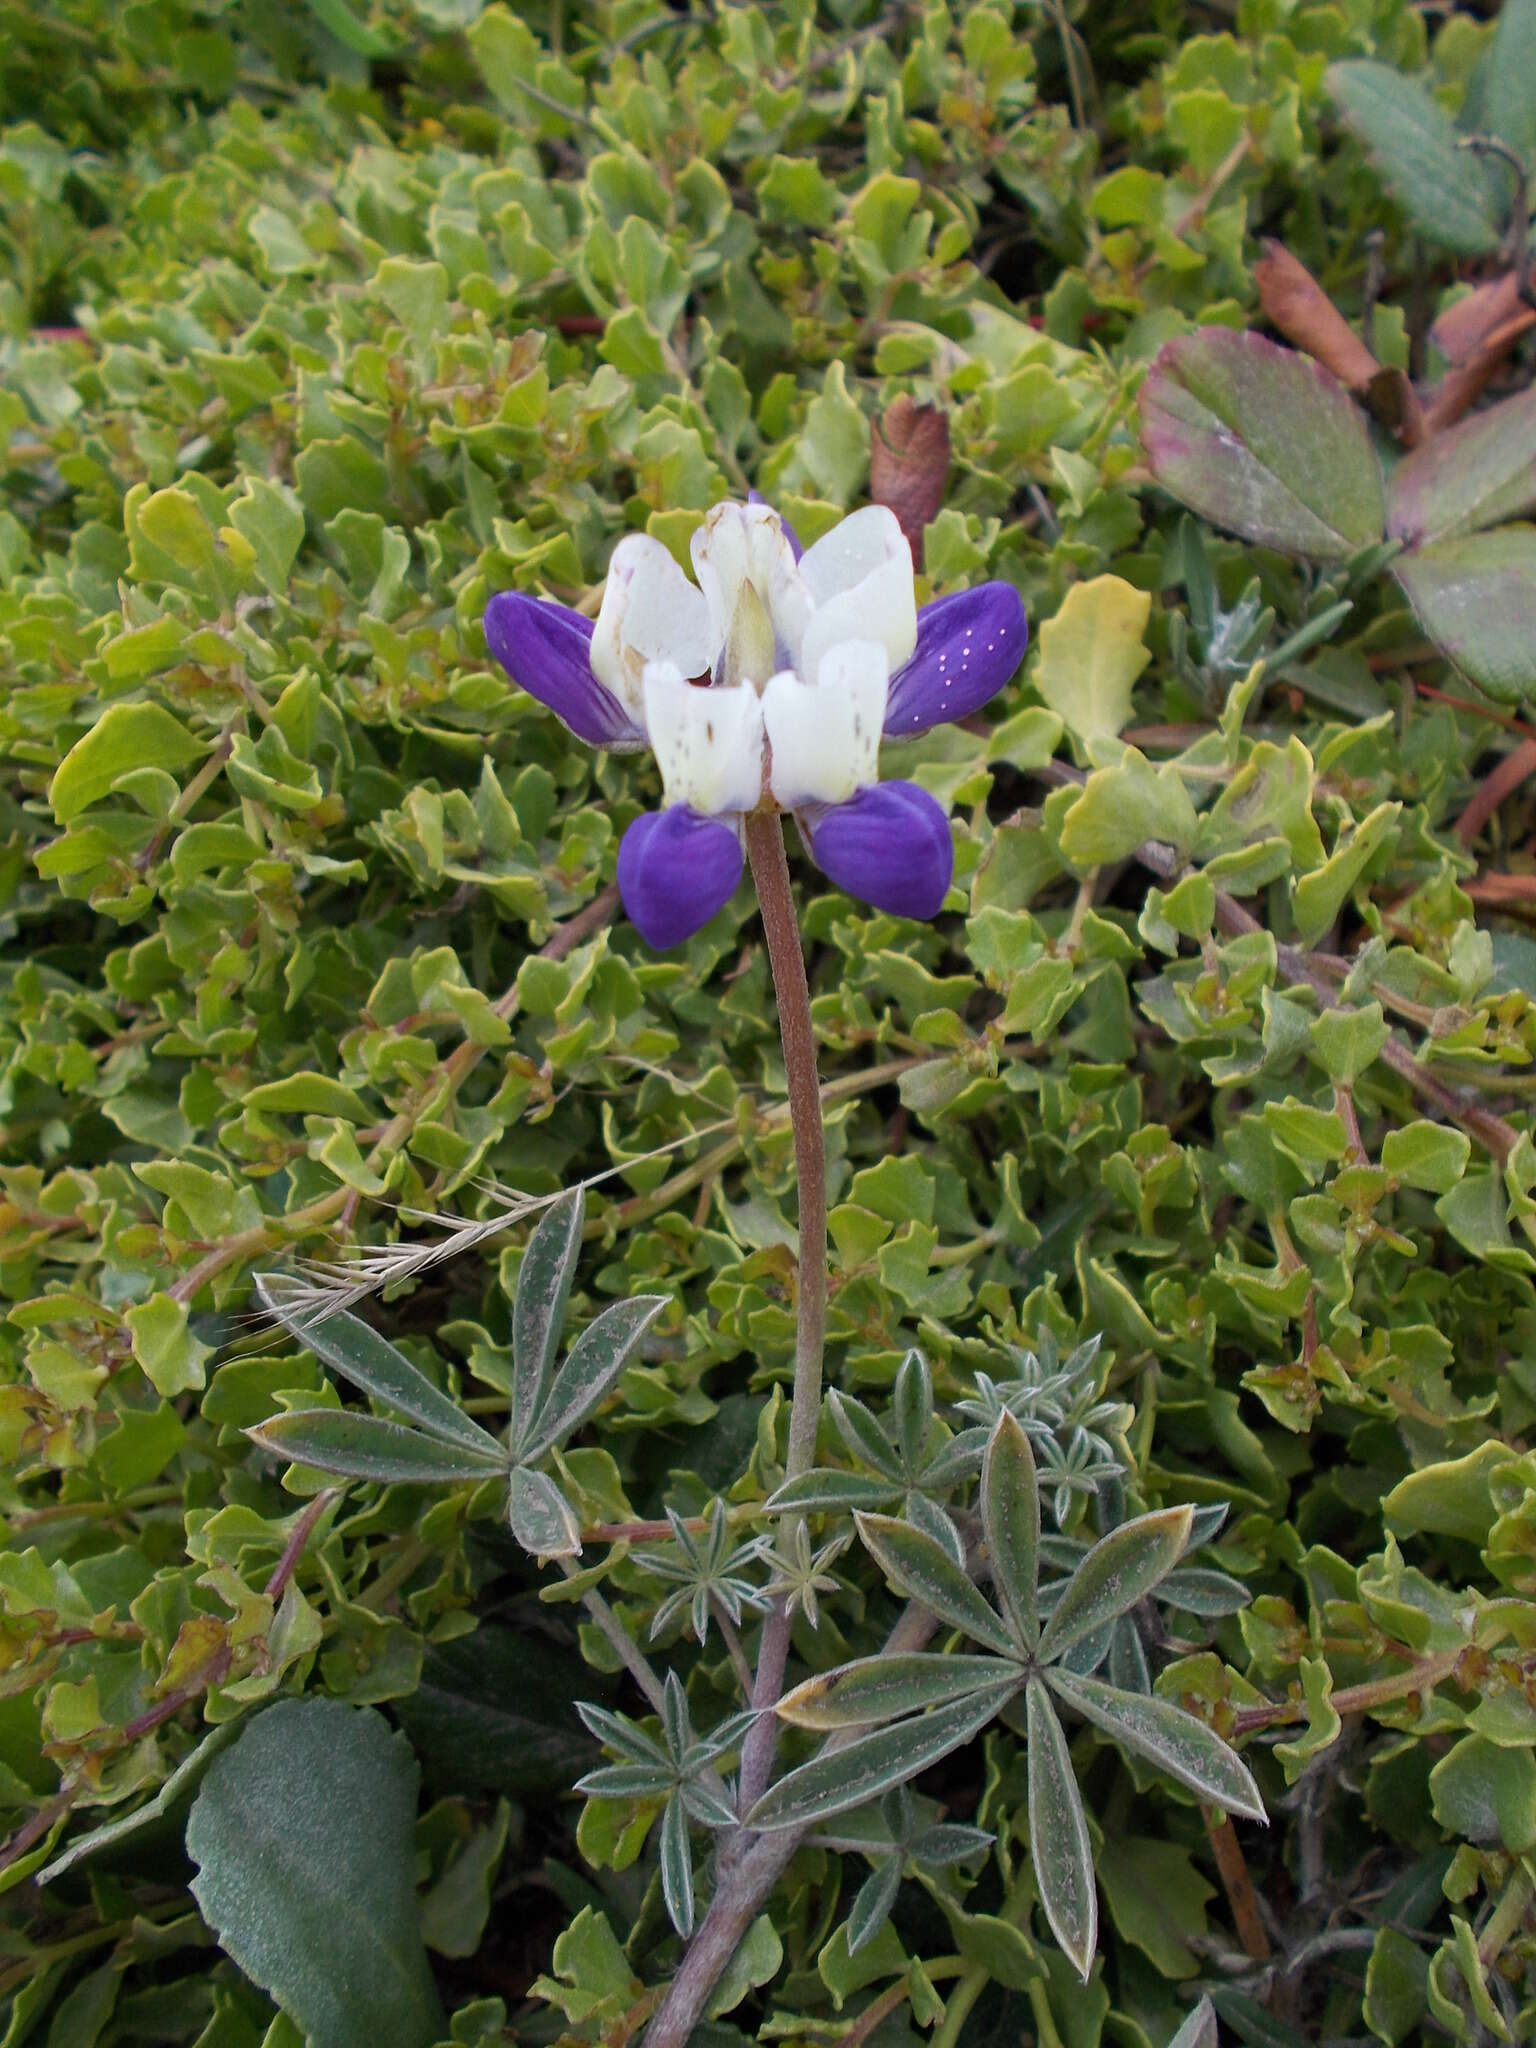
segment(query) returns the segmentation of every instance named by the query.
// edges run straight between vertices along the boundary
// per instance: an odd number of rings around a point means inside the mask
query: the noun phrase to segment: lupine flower
[[[856,511],[803,553],[790,529],[767,505],[726,503],[713,507],[690,544],[696,584],[652,536],[627,535],[614,551],[597,619],[518,592],[495,596],[484,615],[488,645],[508,674],[589,744],[619,751],[650,746],[661,772],[665,807],[630,824],[620,847],[617,878],[627,912],[649,944],[666,949],[690,937],[730,899],[742,872],[742,818],[763,806],[793,813],[812,857],[838,887],[883,911],[925,919],[938,913],[952,877],[953,851],[945,814],[931,796],[914,783],[876,779],[880,738],[908,738],[976,711],[1016,673],[1028,637],[1022,602],[1012,586],[998,581],[916,608],[911,553],[894,515],[882,506]]]

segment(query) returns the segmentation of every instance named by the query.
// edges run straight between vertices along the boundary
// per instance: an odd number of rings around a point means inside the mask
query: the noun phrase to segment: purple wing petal
[[[892,914],[921,919],[933,918],[942,906],[953,872],[953,849],[946,816],[934,798],[915,784],[896,780],[863,789],[848,801],[807,815],[807,832],[813,857],[834,883],[851,895]]]
[[[593,623],[573,609],[510,591],[491,598],[484,616],[485,639],[494,657],[514,681],[553,712],[580,738],[593,746],[622,749],[644,744],[644,735],[620,701],[592,676],[589,657]]]
[[[796,563],[800,560],[804,550],[794,530],[788,521],[779,514],[781,526]],[[748,492],[747,503],[752,504],[768,504],[769,502],[762,494],[753,489]]]
[[[724,906],[736,888],[743,866],[742,848],[736,830],[719,818],[703,816],[686,805],[675,805],[661,812],[642,815],[629,826],[619,847],[617,882],[628,915],[647,943],[657,950],[667,950],[687,940]]]
[[[996,581],[931,602],[919,611],[917,642],[912,656],[891,679],[884,728],[887,738],[910,738],[940,723],[966,717],[984,705],[1015,674],[1027,646],[1028,630],[1022,599],[1012,585]]]

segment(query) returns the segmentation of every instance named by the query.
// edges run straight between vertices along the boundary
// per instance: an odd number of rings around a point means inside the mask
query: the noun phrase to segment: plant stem
[[[1257,1900],[1240,1843],[1230,1818],[1217,1808],[1202,1803],[1201,1814],[1238,1935],[1246,1954],[1255,1962],[1267,1962],[1273,1953],[1258,1909]]]
[[[792,1480],[812,1468],[819,1417],[826,1314],[827,1244],[825,1154],[815,1043],[803,954],[780,821],[775,813],[755,812],[746,818],[746,844],[762,916],[777,1005],[795,1153],[798,1206],[797,1325],[794,1378],[785,1475]]]
[[[827,1284],[825,1145],[809,989],[780,820],[771,812],[756,812],[746,817],[746,847],[759,900],[778,1011],[796,1164],[798,1209],[796,1349],[785,1474],[792,1479],[813,1466],[820,1410]],[[805,1829],[787,1829],[763,1836],[743,1826],[721,1843],[716,1893],[645,2036],[646,2048],[683,2048],[750,1923],[790,1859]],[[738,1792],[739,1811],[744,1815],[768,1786],[778,1726],[773,1711],[781,1694],[790,1638],[790,1608],[781,1599],[765,1619],[751,1697],[760,1716],[742,1747]]]
[[[644,2048],[684,2048],[713,1990],[757,1912],[812,1826],[807,1823],[763,1835],[743,1826],[722,1838],[715,1895],[679,1966],[644,2041]],[[907,1607],[885,1641],[887,1655],[923,1648],[937,1624],[928,1612],[914,1602]],[[843,1747],[857,1731],[834,1732],[824,1747],[823,1755]]]
[[[664,1711],[664,1690],[643,1654],[623,1627],[607,1602],[595,1588],[589,1587],[583,1591],[580,1597],[594,1623],[617,1654],[654,1711],[660,1716]],[[556,1561],[567,1578],[575,1578],[581,1569],[573,1558],[563,1557]]]
[[[1453,1674],[1465,1652],[1466,1645],[1430,1656],[1410,1666],[1407,1670],[1340,1690],[1331,1696],[1331,1704],[1341,1718],[1350,1714],[1368,1712],[1379,1706],[1391,1704],[1412,1694],[1432,1689],[1439,1680]],[[1272,1726],[1306,1720],[1306,1708],[1298,1701],[1290,1700],[1240,1709],[1235,1716],[1233,1732],[1239,1736]]]

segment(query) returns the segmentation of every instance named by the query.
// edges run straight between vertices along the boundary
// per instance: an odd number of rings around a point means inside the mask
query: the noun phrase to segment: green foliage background
[[[1277,233],[1357,312],[1374,230],[1385,230],[1373,339],[1386,362],[1457,284],[1450,258],[1417,245],[1324,90],[1330,61],[1372,56],[1462,103],[1491,30],[1401,4],[744,6],[673,16],[642,0],[510,9],[457,0],[385,5],[0,4],[0,759],[0,1500],[0,1799],[18,1836],[0,1981],[11,2043],[278,2045],[298,2034],[208,1941],[181,1843],[199,1748],[281,1693],[384,1709],[408,1736],[429,1786],[410,1867],[454,2040],[628,2040],[676,1958],[640,1813],[566,1789],[596,1758],[568,1702],[619,1696],[611,1654],[509,1544],[492,1490],[345,1489],[274,1600],[266,1590],[309,1492],[241,1434],[279,1409],[339,1398],[311,1358],[247,1314],[255,1268],[422,1231],[401,1210],[490,1214],[485,1180],[539,1194],[597,1173],[577,1318],[630,1291],[671,1296],[637,1368],[561,1469],[590,1529],[773,1490],[792,1337],[793,1190],[778,1041],[749,891],[675,958],[603,920],[563,958],[539,950],[608,885],[622,828],[657,792],[647,761],[596,759],[488,666],[478,618],[497,589],[592,597],[618,534],[645,528],[681,551],[705,506],[753,482],[812,539],[867,492],[871,426],[900,392],[947,408],[954,467],[925,548],[928,594],[1005,576],[1047,622],[1073,588],[1109,573],[1153,597],[1140,678],[1037,682],[1040,652],[981,722],[886,755],[945,801],[957,823],[956,893],[931,930],[860,912],[799,866],[833,1174],[831,1380],[878,1406],[915,1343],[951,1405],[1015,1345],[1104,1336],[1105,1392],[1134,1410],[1125,1438],[1135,1504],[1225,1504],[1212,1562],[1251,1590],[1242,1614],[1151,1618],[1157,1688],[1243,1735],[1275,1824],[1239,1832],[1269,1954],[1256,1953],[1197,1806],[1078,1728],[1073,1753],[1101,1839],[1104,1952],[1084,1991],[1033,1916],[1017,1739],[994,1729],[933,1790],[999,1839],[990,1861],[907,1884],[886,1934],[852,1960],[839,1927],[867,1865],[832,1848],[801,1851],[708,2039],[830,2041],[895,1985],[876,2043],[921,2039],[958,1976],[972,2042],[1165,2043],[1202,1981],[1240,2040],[1533,2038],[1528,1917],[1535,1836],[1535,1154],[1527,1128],[1536,951],[1514,917],[1468,894],[1480,866],[1529,871],[1518,796],[1464,845],[1454,823],[1509,732],[1433,654],[1390,584],[1206,537],[1221,606],[1256,576],[1278,640],[1346,594],[1349,620],[1260,682],[1178,637],[1197,537],[1142,464],[1134,399],[1158,346],[1198,325],[1249,325],[1258,232]],[[494,1428],[505,1411],[518,1228],[389,1301],[388,1329]],[[878,1642],[889,1601],[856,1552],[799,1654],[819,1667]],[[709,1719],[729,1710],[730,1665],[672,1626],[661,1648]],[[641,1637],[665,1589],[604,1540],[585,1554]],[[53,1871],[90,1830],[134,1813],[142,1824]],[[1136,862],[1145,840],[1178,850],[1169,873]]]

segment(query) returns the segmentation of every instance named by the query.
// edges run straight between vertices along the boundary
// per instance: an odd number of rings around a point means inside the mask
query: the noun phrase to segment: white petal
[[[758,692],[748,687],[694,687],[672,667],[655,663],[644,677],[644,710],[647,733],[661,771],[667,805],[685,803],[704,815],[754,809],[761,799],[763,780],[763,714]]]
[[[772,750],[770,789],[775,800],[787,809],[810,802],[839,803],[875,781],[888,689],[888,665],[884,648],[875,642],[845,642],[825,655],[817,684],[806,684],[790,671],[772,677],[762,697],[765,727]]]
[[[642,716],[642,685],[646,665],[652,662],[671,663],[684,678],[706,672],[714,655],[708,603],[662,543],[650,535],[627,535],[614,550],[591,643],[590,662],[595,678],[622,700],[639,723]]]
[[[691,555],[698,582],[709,604],[717,656],[724,655],[723,670],[727,681],[750,681],[760,688],[778,659],[791,654],[797,647],[812,606],[778,515],[769,506],[725,502],[713,507],[691,541]],[[753,608],[743,605],[744,586],[750,584],[771,625],[775,645],[772,653],[758,643],[761,633],[751,631]]]
[[[797,666],[804,677],[816,679],[822,658],[837,644],[855,639],[876,641],[884,647],[892,672],[910,657],[916,643],[916,605],[911,552],[893,513],[876,505],[852,514],[805,552],[799,570],[816,606],[802,638]]]
[[[849,515],[806,550],[798,567],[814,601],[819,605],[852,588],[889,558],[904,560],[910,570],[911,554],[894,513],[886,506],[869,506]]]

